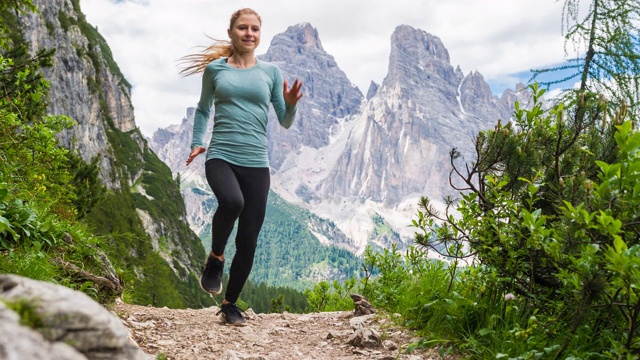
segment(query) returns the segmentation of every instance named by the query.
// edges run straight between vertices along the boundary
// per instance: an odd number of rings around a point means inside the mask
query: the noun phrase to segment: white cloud
[[[430,0],[351,0],[300,1],[284,0],[247,0],[238,2],[207,0],[81,0],[81,7],[88,19],[106,39],[124,75],[132,85],[136,122],[146,136],[150,136],[155,130],[180,122],[187,107],[196,105],[199,96],[200,80],[198,76],[184,77],[179,76],[178,59],[211,42],[205,35],[225,39],[230,14],[239,8],[250,7],[262,15],[262,41],[257,53],[264,54],[273,36],[298,23],[308,22],[317,29],[324,48],[336,61],[352,82],[365,93],[371,81],[380,83],[387,73],[391,34],[398,25],[405,24],[424,30],[440,38],[449,51],[452,65],[460,65],[465,73],[477,70],[496,88],[513,87],[518,80],[515,74],[560,63],[565,56],[561,32],[562,2],[554,0],[464,0],[452,1]]]

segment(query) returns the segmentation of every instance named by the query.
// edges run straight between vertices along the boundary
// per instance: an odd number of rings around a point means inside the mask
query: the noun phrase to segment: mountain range
[[[296,120],[290,129],[280,128],[272,112],[268,127],[269,155],[272,171],[272,189],[282,199],[336,225],[343,235],[336,237],[310,225],[310,230],[326,243],[346,248],[358,255],[369,245],[386,248],[395,243],[402,249],[412,242],[413,230],[409,225],[416,212],[419,198],[425,196],[437,201],[446,195],[455,194],[449,183],[450,152],[454,147],[462,153],[461,161],[474,161],[474,140],[479,131],[492,127],[500,120],[509,121],[516,101],[527,104],[531,93],[520,83],[515,90],[507,90],[499,97],[494,95],[481,74],[475,70],[465,74],[460,67],[452,67],[446,47],[438,37],[407,25],[399,25],[392,34],[388,73],[380,85],[372,82],[366,94],[352,84],[331,55],[324,50],[317,30],[310,23],[301,23],[290,27],[284,32],[275,36],[265,54],[259,58],[278,65],[286,79],[300,78],[304,83],[304,97],[299,104]],[[186,115],[178,124],[157,130],[149,140],[149,145],[180,179],[190,225],[202,237],[210,223],[213,208],[201,206],[211,195],[203,175],[203,158],[188,168],[183,164],[189,152],[194,110],[187,103]]]

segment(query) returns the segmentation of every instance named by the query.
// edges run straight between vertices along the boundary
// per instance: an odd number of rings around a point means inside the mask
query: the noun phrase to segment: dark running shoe
[[[210,254],[205,263],[200,280],[200,284],[203,289],[204,290],[214,295],[219,295],[222,291],[222,284],[221,280],[224,266],[224,261],[218,259],[214,257]]]
[[[246,321],[240,312],[244,312],[234,303],[228,303],[222,305],[220,311],[216,315],[222,314],[222,319],[226,325],[237,326],[246,326]]]

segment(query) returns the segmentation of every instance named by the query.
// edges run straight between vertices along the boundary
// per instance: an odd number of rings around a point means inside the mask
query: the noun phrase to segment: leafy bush
[[[541,98],[544,91],[532,84],[535,102],[531,110],[516,108],[515,121],[479,134],[476,142],[477,160],[463,173],[457,166],[452,172],[463,179],[459,200],[445,199],[448,206],[443,212],[436,211],[424,197],[415,220],[417,248],[412,247],[402,255],[394,248],[377,253],[367,250],[364,259],[365,278],[360,282],[362,292],[375,305],[400,315],[403,323],[419,330],[424,338],[407,349],[438,345],[442,355],[448,351],[461,351],[473,358],[633,358],[640,350],[638,322],[640,313],[640,160],[640,134],[626,118],[626,108],[622,105],[611,118],[607,118],[607,103],[597,96],[585,96],[575,104],[559,104],[548,110],[542,109]],[[319,284],[309,304],[326,304],[331,295],[327,285]],[[443,260],[427,258],[425,248]],[[451,154],[453,161],[458,155],[454,148]]]
[[[338,311],[351,310],[354,308],[354,303],[349,295],[353,293],[356,287],[357,280],[354,278],[346,280],[343,284],[337,281],[333,281],[331,284],[326,281],[322,281],[314,285],[313,289],[306,289],[304,292],[309,306],[308,310],[312,312]]]
[[[448,334],[457,339],[460,348],[473,351],[480,357],[506,355],[523,357],[556,356],[593,357],[595,353],[618,357],[636,353],[640,348],[636,311],[640,306],[636,289],[640,284],[637,270],[640,188],[638,177],[640,173],[640,135],[625,118],[627,109],[623,106],[610,121],[605,116],[606,103],[596,97],[585,107],[587,115],[577,122],[578,117],[567,117],[562,103],[544,112],[539,101],[542,92],[534,84],[535,104],[531,110],[516,109],[516,122],[479,134],[477,142],[477,160],[464,176],[454,168],[465,180],[466,185],[459,201],[447,200],[448,207],[444,214],[437,212],[424,198],[415,224],[421,231],[416,241],[453,259],[453,266],[466,257],[474,264],[473,270],[466,269],[460,275],[450,274],[450,279],[456,283],[451,293],[463,286],[460,282],[473,283],[482,293],[451,300],[458,306],[473,299],[474,307],[484,306],[482,322]],[[503,299],[508,293],[518,299],[507,306]],[[454,207],[459,216],[453,217]]]

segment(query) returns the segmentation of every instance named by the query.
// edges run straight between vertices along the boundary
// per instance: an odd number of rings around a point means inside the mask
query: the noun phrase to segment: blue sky
[[[273,36],[296,24],[307,22],[317,29],[324,48],[332,56],[351,81],[365,93],[371,81],[381,83],[387,72],[391,35],[397,25],[406,24],[440,37],[449,52],[453,67],[459,65],[464,73],[479,71],[497,94],[508,88],[514,88],[518,82],[526,82],[531,76],[529,70],[550,67],[562,63],[566,57],[561,29],[562,1],[550,0],[392,0],[327,0],[321,1],[265,0],[226,1],[209,0],[79,0],[88,21],[105,37],[122,71],[133,87],[132,96],[137,124],[146,136],[151,136],[154,131],[182,121],[187,107],[196,106],[201,80],[196,76],[180,77],[176,60],[211,42],[207,36],[225,39],[231,12],[243,7],[252,7],[263,17],[262,40],[257,54],[265,53]]]
[[[551,72],[540,74],[532,81],[531,80],[534,74],[531,70],[555,69],[570,64],[575,64],[575,62],[564,61],[556,64],[547,65],[542,67],[538,67],[510,75],[515,79],[519,79],[519,81],[526,84],[527,83],[535,81],[539,83],[551,82],[571,76],[575,75],[577,69],[569,69],[555,70]],[[576,83],[580,81],[580,76],[571,77],[571,79],[560,83],[547,85],[550,90],[557,89],[565,90],[574,87]],[[492,83],[490,78],[488,82],[494,94],[499,95],[508,88],[513,88],[513,85],[499,81]]]

